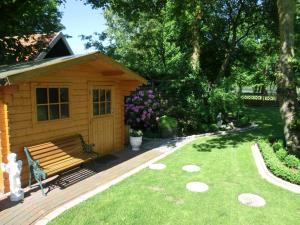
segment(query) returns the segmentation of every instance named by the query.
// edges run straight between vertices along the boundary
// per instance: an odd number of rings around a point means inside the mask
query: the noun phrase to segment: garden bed
[[[290,168],[282,161],[280,160],[269,143],[260,141],[262,142],[259,143],[259,148],[261,152],[267,167],[274,175],[292,183],[296,184],[300,184],[300,170],[294,167]]]

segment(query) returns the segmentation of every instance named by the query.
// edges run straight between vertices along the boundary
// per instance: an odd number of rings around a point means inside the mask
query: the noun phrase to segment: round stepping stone
[[[162,170],[166,168],[166,165],[161,163],[156,163],[149,165],[149,168],[153,170]]]
[[[200,171],[200,167],[196,165],[186,165],[182,167],[183,170],[187,172],[196,172]]]
[[[261,207],[265,205],[266,203],[266,201],[261,197],[257,195],[249,193],[242,193],[244,194],[240,194],[238,197],[239,202],[245,205],[253,207]]]
[[[186,186],[187,189],[192,192],[204,192],[208,190],[209,188],[207,184],[200,182],[189,182],[191,183],[187,183]]]

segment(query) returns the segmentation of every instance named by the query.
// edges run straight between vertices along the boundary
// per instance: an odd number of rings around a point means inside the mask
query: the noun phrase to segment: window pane
[[[60,101],[63,102],[69,102],[69,97],[68,88],[60,88]]]
[[[99,90],[97,89],[93,89],[93,102],[99,102]]]
[[[99,103],[93,103],[93,115],[99,115]]]
[[[105,114],[105,102],[102,103],[101,101],[100,108],[100,115],[101,115]]]
[[[110,114],[111,112],[111,103],[110,102],[106,102],[106,114]]]
[[[37,104],[46,104],[48,100],[47,99],[47,88],[36,88],[36,98]]]
[[[111,90],[106,90],[106,101],[111,101]]]
[[[58,93],[58,88],[49,88],[49,102],[52,103],[57,103],[59,102],[58,97],[59,96]]]
[[[48,120],[48,106],[46,105],[41,105],[37,106],[37,120],[39,121],[43,121]]]
[[[64,118],[68,118],[69,116],[69,104],[61,104],[61,118],[63,119]]]
[[[103,102],[105,101],[105,90],[101,89],[100,90],[100,101]]]
[[[50,120],[60,119],[59,118],[59,105],[57,104],[55,105],[50,105]]]

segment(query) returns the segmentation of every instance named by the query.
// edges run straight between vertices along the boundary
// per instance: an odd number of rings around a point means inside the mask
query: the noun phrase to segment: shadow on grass
[[[211,152],[212,149],[223,150],[229,147],[233,149],[238,149],[237,147],[242,144],[248,142],[254,143],[261,139],[266,139],[270,136],[282,136],[282,124],[279,113],[279,107],[262,107],[260,108],[249,108],[248,112],[253,121],[258,125],[258,128],[249,131],[232,134],[225,135],[221,135],[211,139],[206,140],[204,143],[196,144],[191,145],[199,152]]]

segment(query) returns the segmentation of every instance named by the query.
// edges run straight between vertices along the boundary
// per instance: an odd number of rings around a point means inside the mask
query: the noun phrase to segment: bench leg
[[[45,191],[44,193],[44,189],[42,183],[40,179],[37,180],[37,181],[41,189],[43,197],[44,196],[46,196]]]
[[[33,187],[31,185],[32,182],[31,171],[29,173],[29,188]]]

